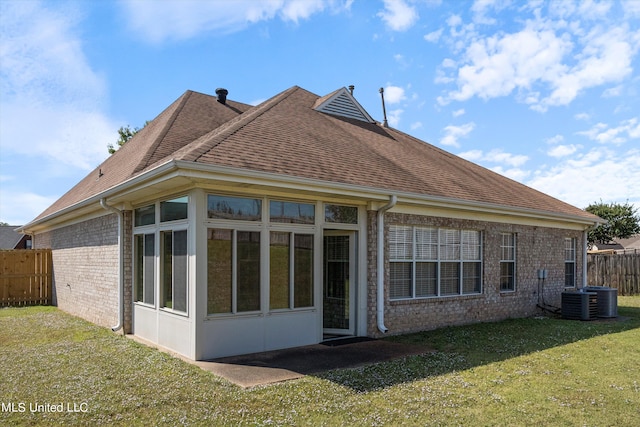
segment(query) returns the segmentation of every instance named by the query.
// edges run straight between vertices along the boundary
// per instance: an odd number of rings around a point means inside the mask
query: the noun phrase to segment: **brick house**
[[[295,86],[254,107],[226,99],[227,90],[217,90],[218,97],[187,91],[120,149],[22,230],[33,236],[35,248],[53,248],[54,302],[62,309],[96,323],[133,334],[196,360],[318,343],[327,339],[348,336],[378,337],[453,325],[537,314],[542,303],[559,306],[561,291],[582,286],[585,279],[586,230],[601,219],[373,120],[345,87],[322,97]]]

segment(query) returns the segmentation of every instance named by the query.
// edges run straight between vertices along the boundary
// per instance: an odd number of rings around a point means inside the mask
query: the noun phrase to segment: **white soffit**
[[[315,107],[315,110],[324,113],[358,120],[369,123],[375,122],[372,118],[347,90],[346,88],[342,88],[333,95],[319,105]]]

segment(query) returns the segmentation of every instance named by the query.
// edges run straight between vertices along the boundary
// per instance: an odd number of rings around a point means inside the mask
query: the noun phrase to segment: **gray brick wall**
[[[434,329],[445,326],[479,322],[495,321],[510,318],[530,316],[541,312],[537,305],[544,295],[545,304],[560,307],[561,293],[564,289],[564,237],[576,238],[576,284],[582,284],[582,232],[550,228],[402,214],[386,213],[385,218],[385,325],[389,330],[388,334],[397,334]],[[483,293],[476,295],[406,300],[389,300],[388,228],[390,224],[429,226],[481,230],[483,235]],[[376,311],[376,212],[370,211],[368,215],[368,314],[368,335],[375,337],[383,335],[377,330]],[[500,255],[501,233],[517,233],[517,279],[516,292],[500,292]],[[541,284],[536,273],[539,268],[546,268],[548,275],[543,287],[544,293],[540,294]]]
[[[38,248],[51,248],[53,261],[53,301],[60,309],[100,325],[110,327],[118,322],[118,219],[114,213],[36,235],[34,244]],[[130,282],[131,256],[125,254],[125,269]],[[124,241],[131,251],[130,235]],[[131,215],[129,214],[127,223],[131,224]],[[131,297],[130,286],[124,288],[129,288],[129,301]],[[128,314],[130,327],[131,313]]]

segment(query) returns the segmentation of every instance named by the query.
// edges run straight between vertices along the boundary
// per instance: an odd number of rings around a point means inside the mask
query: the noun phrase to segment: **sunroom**
[[[133,223],[133,304],[132,331],[135,335],[193,359],[198,360],[312,344],[343,336],[366,335],[366,302],[365,251],[357,248],[366,246],[366,205],[348,204],[328,200],[239,193],[227,193],[195,189],[188,192],[134,206]]]

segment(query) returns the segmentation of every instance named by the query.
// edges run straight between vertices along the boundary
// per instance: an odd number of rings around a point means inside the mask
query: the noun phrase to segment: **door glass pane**
[[[278,309],[289,308],[289,283],[290,261],[290,233],[286,232],[270,232],[270,309]]]
[[[237,231],[237,311],[240,312],[260,310],[260,232],[251,232]]]
[[[349,206],[345,206],[329,204],[325,204],[325,222],[336,223],[357,224],[357,217],[358,211],[357,207]]]
[[[349,236],[325,236],[324,241],[324,273],[323,318],[323,327],[329,329],[349,329],[350,325],[349,306],[349,285],[350,281],[349,272]]]
[[[207,256],[208,261],[207,304],[209,314],[220,313],[232,313],[232,230],[208,229]]]

